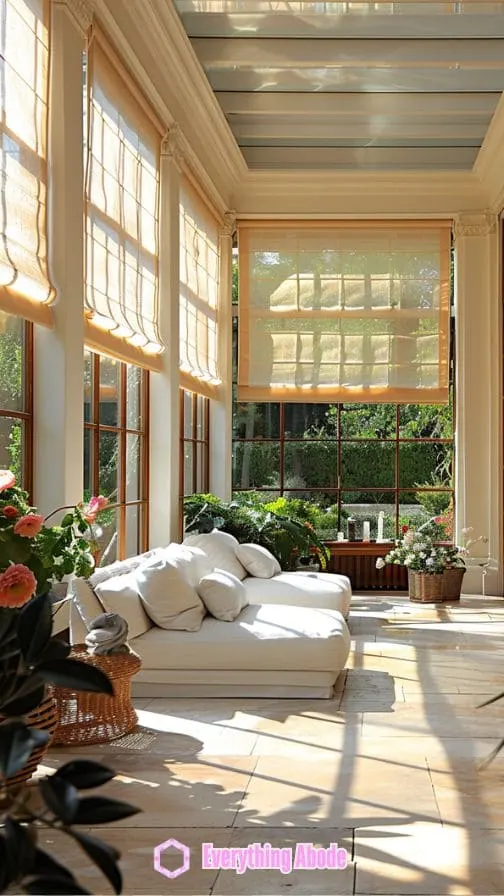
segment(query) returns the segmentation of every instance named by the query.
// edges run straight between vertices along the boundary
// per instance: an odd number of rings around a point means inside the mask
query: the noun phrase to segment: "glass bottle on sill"
[[[347,520],[347,537],[349,542],[356,542],[356,520],[350,516]]]

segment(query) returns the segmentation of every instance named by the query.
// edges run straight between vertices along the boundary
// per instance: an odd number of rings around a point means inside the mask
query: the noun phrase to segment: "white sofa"
[[[351,597],[350,583],[346,577],[329,574],[302,572],[291,573],[277,572],[267,578],[248,575],[238,559],[239,543],[229,535],[214,532],[204,536],[191,536],[181,545],[172,545],[96,570],[88,582],[75,578],[69,589],[73,597],[70,616],[71,643],[83,643],[90,621],[102,612],[118,612],[128,620],[131,646],[142,658],[142,668],[134,680],[136,696],[156,696],[331,697],[336,680],[346,663],[350,646],[350,637],[345,620]],[[232,622],[207,614],[199,597],[205,582],[210,582],[210,593],[220,575],[214,570],[224,570],[224,575],[238,580],[241,607]],[[150,583],[163,582],[161,596],[154,586],[156,613],[145,591],[146,575]],[[151,624],[153,618],[169,628]],[[269,560],[263,572],[270,573]]]

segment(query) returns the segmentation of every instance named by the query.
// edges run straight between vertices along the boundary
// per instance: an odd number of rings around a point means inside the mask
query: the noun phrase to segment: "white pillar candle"
[[[370,522],[368,521],[364,521],[363,524],[363,541],[365,542],[369,542],[370,540]]]
[[[379,542],[383,542],[384,520],[384,512],[381,510],[378,516],[377,540]]]
[[[337,535],[337,541],[339,542],[343,542],[344,540],[344,533],[342,532],[338,532]]]

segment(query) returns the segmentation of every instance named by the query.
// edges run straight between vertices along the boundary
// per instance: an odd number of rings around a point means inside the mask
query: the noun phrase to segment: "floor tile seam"
[[[260,754],[253,754],[252,751],[249,755],[253,755],[256,757],[253,764],[253,768],[249,770],[246,781],[244,784],[241,795],[239,799],[239,804],[233,815],[230,827],[233,828],[240,812],[245,809],[245,798],[254,775],[260,758]],[[254,742],[254,749],[258,740],[258,735]]]

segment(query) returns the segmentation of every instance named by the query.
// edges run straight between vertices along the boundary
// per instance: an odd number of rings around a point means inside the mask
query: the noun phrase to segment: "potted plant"
[[[38,837],[40,828],[47,825],[71,836],[109,880],[117,893],[122,887],[117,851],[79,828],[102,824],[132,815],[139,810],[129,804],[94,796],[81,798],[79,790],[98,787],[113,777],[114,772],[98,763],[82,760],[66,763],[53,775],[28,786],[26,782],[48,745],[57,720],[50,691],[50,685],[113,694],[112,686],[106,675],[97,668],[70,658],[70,646],[52,635],[52,608],[49,590],[53,581],[73,572],[87,576],[93,567],[87,541],[82,537],[88,526],[85,516],[90,508],[74,507],[64,518],[59,526],[48,527],[40,514],[27,503],[27,493],[16,487],[14,475],[7,469],[0,472],[0,892],[20,886],[27,893],[86,893],[71,871],[40,847]]]

